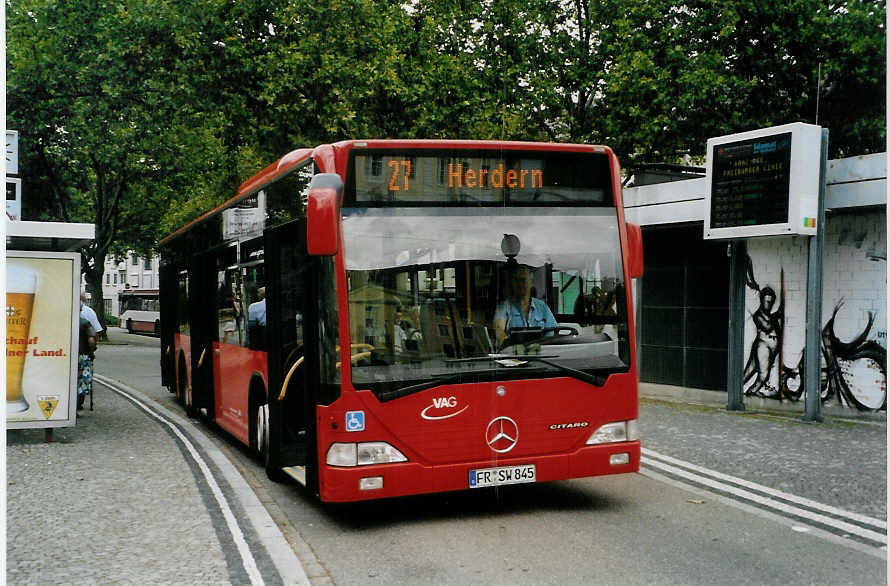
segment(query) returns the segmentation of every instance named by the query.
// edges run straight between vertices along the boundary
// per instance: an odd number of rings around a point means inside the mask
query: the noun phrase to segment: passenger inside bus
[[[423,339],[421,332],[417,327],[419,320],[409,312],[398,306],[396,310],[393,347],[397,358],[401,355],[403,359],[412,357],[417,358],[421,349],[420,344]]]
[[[256,350],[265,350],[265,345],[264,341],[265,337],[266,315],[265,287],[259,287],[256,292],[259,300],[249,305],[247,314],[248,342],[249,348]]]

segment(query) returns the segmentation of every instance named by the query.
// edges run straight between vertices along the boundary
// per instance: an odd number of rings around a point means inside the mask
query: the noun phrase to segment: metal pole
[[[745,275],[747,248],[745,239],[731,241],[729,318],[727,374],[727,411],[744,411],[743,390],[744,327],[745,311]]]
[[[818,200],[818,209],[816,221],[816,235],[809,237],[807,283],[806,335],[805,358],[805,412],[802,420],[812,422],[822,422],[821,406],[821,338],[823,278],[824,221],[825,217],[824,205],[827,167],[828,143],[829,129],[822,129],[822,137]]]

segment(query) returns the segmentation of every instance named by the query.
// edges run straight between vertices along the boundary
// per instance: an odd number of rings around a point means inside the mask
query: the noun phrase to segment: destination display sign
[[[783,224],[788,222],[791,151],[791,132],[767,137],[713,146],[713,168],[711,216],[711,228],[718,228],[753,225]]]
[[[345,205],[445,205],[452,204],[477,205],[513,203],[520,205],[573,205],[613,205],[609,160],[607,154],[547,151],[543,152],[458,150],[441,151],[405,150],[401,151],[359,151],[352,158],[345,191]]]
[[[712,138],[707,141],[707,151],[704,232],[704,239],[730,239],[763,236],[794,235],[814,235],[817,227],[820,166],[822,162],[822,129],[818,126],[802,123],[793,123],[779,126]]]

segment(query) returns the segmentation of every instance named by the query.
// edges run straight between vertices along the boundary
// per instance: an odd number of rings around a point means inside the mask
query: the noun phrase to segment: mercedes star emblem
[[[489,423],[486,432],[486,442],[492,451],[499,453],[504,453],[508,452],[514,448],[518,440],[518,425],[510,417],[502,416],[494,419]]]

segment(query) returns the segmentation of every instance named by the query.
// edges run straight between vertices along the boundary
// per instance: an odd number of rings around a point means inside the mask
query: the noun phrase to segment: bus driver
[[[557,327],[557,322],[553,314],[545,302],[531,295],[533,277],[530,270],[526,267],[515,265],[511,268],[508,263],[508,272],[507,281],[509,288],[507,297],[504,302],[499,304],[494,315],[494,327],[499,348],[508,337],[511,328],[548,328]]]

